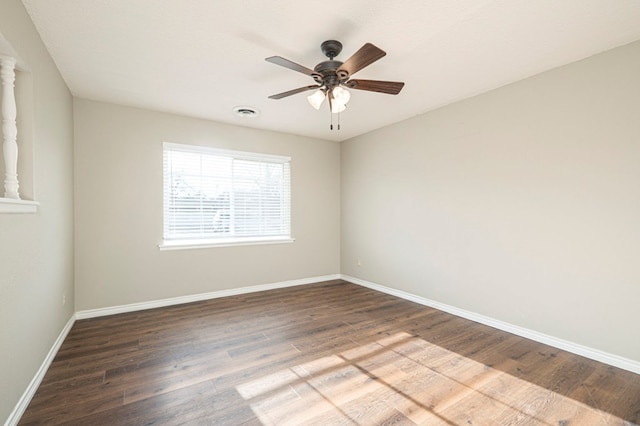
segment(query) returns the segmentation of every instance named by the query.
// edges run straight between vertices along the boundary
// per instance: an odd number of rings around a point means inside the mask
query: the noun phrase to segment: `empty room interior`
[[[0,5],[0,59],[2,132],[0,213],[0,420],[6,425],[140,425],[144,424],[321,425],[629,425],[640,424],[640,4],[635,0],[336,1],[210,2],[203,0],[1,0]]]

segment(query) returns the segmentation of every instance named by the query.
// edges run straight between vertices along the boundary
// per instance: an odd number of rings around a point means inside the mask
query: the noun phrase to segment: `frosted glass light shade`
[[[350,99],[350,92],[344,88],[339,86],[338,86],[334,88],[333,88],[332,92],[334,100],[338,102],[339,104],[346,105]]]
[[[334,113],[340,113],[346,109],[346,105],[350,98],[350,94],[349,91],[339,86],[337,86],[332,89],[331,97],[332,95],[331,112]]]
[[[334,113],[338,113],[342,112],[346,109],[346,105],[335,100],[332,103],[332,107],[331,112]]]
[[[312,94],[306,97],[310,105],[318,111],[323,102],[325,98],[325,93],[321,90],[317,90]]]

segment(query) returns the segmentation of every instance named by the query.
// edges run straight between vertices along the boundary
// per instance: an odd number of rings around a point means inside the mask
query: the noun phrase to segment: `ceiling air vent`
[[[234,115],[245,118],[251,118],[259,116],[260,113],[258,109],[252,107],[246,106],[238,106],[233,109]]]

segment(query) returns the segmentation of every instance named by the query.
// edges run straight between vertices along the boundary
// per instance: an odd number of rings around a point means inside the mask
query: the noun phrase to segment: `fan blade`
[[[343,76],[345,71],[348,76],[352,75],[369,65],[385,56],[387,52],[385,52],[374,45],[370,43],[367,43],[363,46],[345,62],[341,65],[337,71],[338,75]]]
[[[349,88],[353,89],[370,91],[388,94],[396,95],[400,92],[403,87],[405,83],[403,82],[380,81],[376,80],[359,80],[353,79],[344,84]]]
[[[265,58],[266,61],[288,68],[292,70],[297,71],[310,76],[315,72],[308,68],[281,57],[279,56],[274,56],[272,57]]]
[[[299,93],[315,89],[318,89],[322,86],[313,85],[309,85],[311,86],[306,86],[299,88],[291,90],[277,94],[269,96],[270,99],[280,99]]]

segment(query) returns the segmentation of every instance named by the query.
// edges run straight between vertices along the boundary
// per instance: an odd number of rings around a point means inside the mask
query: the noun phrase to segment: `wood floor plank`
[[[492,425],[637,425],[640,421],[640,376],[424,306],[338,280],[78,321],[63,343],[19,424],[28,425],[140,425],[145,424],[180,425],[254,425],[349,424],[450,425],[469,424]]]

